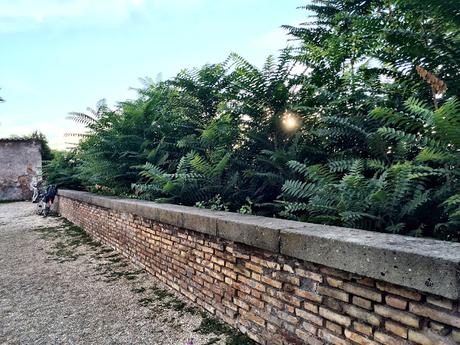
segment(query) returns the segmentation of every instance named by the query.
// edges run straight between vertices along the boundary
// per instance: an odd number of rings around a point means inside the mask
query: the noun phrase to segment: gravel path
[[[94,242],[78,228],[57,217],[44,218],[34,214],[36,205],[25,202],[0,204],[0,344],[158,344],[185,345],[190,338],[195,345],[251,344],[248,340],[190,306],[144,271],[136,267],[123,257],[111,249]]]

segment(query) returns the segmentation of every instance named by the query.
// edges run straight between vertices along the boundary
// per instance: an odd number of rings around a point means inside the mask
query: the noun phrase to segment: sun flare
[[[284,128],[288,131],[293,131],[299,128],[301,123],[301,121],[298,115],[290,111],[286,111],[283,115],[282,120],[282,124]]]

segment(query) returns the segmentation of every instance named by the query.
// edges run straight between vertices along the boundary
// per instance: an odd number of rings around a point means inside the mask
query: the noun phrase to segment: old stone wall
[[[460,260],[460,244],[371,233],[364,231],[330,227],[221,212],[216,212],[187,207],[105,197],[74,191],[59,191],[59,210],[62,216],[82,227],[96,238],[112,246],[160,280],[206,310],[245,333],[260,344],[333,344],[340,345],[363,344],[460,344],[459,266]]]
[[[38,142],[31,140],[0,139],[0,200],[23,200],[30,199],[32,195],[30,185],[32,181],[41,171],[42,165],[41,150],[41,146]]]

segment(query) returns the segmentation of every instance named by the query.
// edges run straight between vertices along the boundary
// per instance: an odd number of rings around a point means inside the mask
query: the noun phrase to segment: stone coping
[[[452,299],[460,299],[460,243],[456,243],[373,232],[347,228],[321,225],[280,219],[218,211],[214,211],[192,207],[97,195],[92,193],[69,190],[59,190],[59,196],[114,210],[133,214],[167,224],[218,237],[269,251],[276,254],[280,254],[338,269]]]

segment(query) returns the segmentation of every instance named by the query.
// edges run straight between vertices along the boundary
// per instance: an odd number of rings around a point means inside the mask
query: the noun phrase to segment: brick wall
[[[460,306],[458,301],[430,294],[378,280],[268,251],[203,233],[174,226],[134,214],[99,206],[60,195],[59,200],[59,210],[62,216],[82,227],[94,237],[112,246],[154,275],[158,279],[206,310],[245,333],[260,344],[439,344],[460,344]]]

